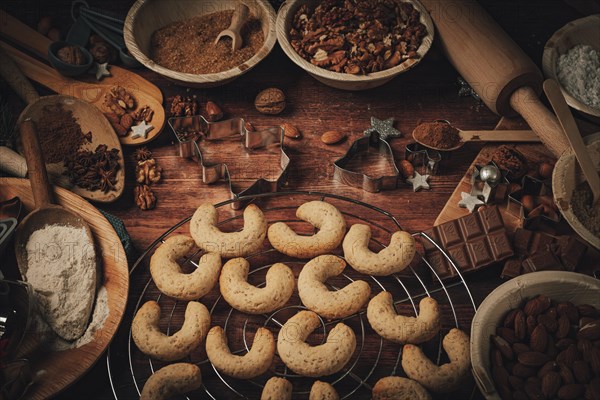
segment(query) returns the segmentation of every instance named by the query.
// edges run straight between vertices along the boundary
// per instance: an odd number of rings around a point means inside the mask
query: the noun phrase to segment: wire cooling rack
[[[444,283],[426,259],[422,257],[422,243],[432,239],[422,233],[415,233],[418,254],[408,268],[400,273],[389,277],[374,277],[361,274],[347,267],[341,275],[328,281],[331,290],[336,290],[357,279],[362,279],[370,284],[373,296],[384,290],[391,291],[398,313],[416,316],[418,302],[425,296],[431,296],[439,302],[442,313],[442,328],[437,337],[422,345],[423,351],[436,363],[448,362],[441,345],[444,336],[451,327],[459,327],[467,332],[476,308],[472,295],[464,279],[450,258],[440,249],[458,273],[458,279]],[[121,400],[138,398],[145,382],[152,373],[167,364],[149,358],[139,351],[131,338],[131,324],[133,317],[141,305],[150,300],[156,300],[161,306],[161,330],[170,335],[181,327],[187,302],[177,301],[160,294],[149,275],[149,262],[154,250],[172,234],[189,234],[189,217],[169,229],[146,249],[131,269],[132,282],[146,282],[131,287],[129,304],[119,331],[109,349],[107,363],[111,385],[115,399]],[[253,201],[261,208],[270,224],[281,220],[300,233],[314,234],[314,227],[296,218],[295,209],[306,201],[320,200],[332,203],[343,213],[348,225],[359,223],[370,225],[372,232],[370,248],[375,251],[382,249],[395,231],[402,229],[400,223],[391,213],[359,201],[340,196],[315,192],[299,192],[288,191],[245,197],[220,203],[216,206],[220,213],[220,228],[225,231],[239,230],[243,225],[242,211],[236,211],[227,206],[236,201]],[[382,339],[371,329],[367,320],[366,307],[355,315],[343,318],[343,322],[353,329],[357,338],[357,348],[352,358],[341,372],[318,379],[331,383],[336,389],[342,399],[357,399],[370,398],[371,389],[377,380],[385,376],[395,375],[404,376],[401,366],[402,346]],[[198,399],[258,399],[266,381],[273,376],[286,377],[294,387],[294,399],[307,399],[314,379],[300,376],[287,369],[277,355],[269,371],[262,376],[249,380],[239,380],[220,374],[207,359],[205,349],[201,346],[184,361],[200,365],[203,378],[203,387],[183,398]],[[218,325],[224,327],[231,352],[242,355],[248,351],[257,328],[263,326],[268,328],[275,336],[285,321],[304,307],[296,291],[286,306],[268,315],[248,315],[231,308],[220,295],[218,286],[200,300],[211,312],[211,326]],[[265,273],[275,262],[283,262],[293,270],[296,278],[306,261],[290,258],[279,253],[265,244],[263,249],[246,258],[250,263],[249,283],[259,286],[265,285]],[[328,321],[321,318],[321,326],[309,337],[308,342],[316,345],[324,342],[330,329],[340,320]],[[182,269],[189,271],[198,267],[197,262],[202,254],[198,250],[181,261]],[[472,381],[462,387],[456,398],[471,398],[476,389]]]

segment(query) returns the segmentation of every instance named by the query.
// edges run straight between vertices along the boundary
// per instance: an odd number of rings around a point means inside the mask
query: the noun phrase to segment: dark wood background
[[[288,122],[298,126],[304,137],[299,141],[287,140],[286,145],[291,162],[288,182],[283,190],[313,190],[347,196],[374,205],[390,212],[398,219],[405,230],[415,232],[429,229],[481,146],[469,144],[446,161],[438,175],[430,178],[431,190],[415,193],[407,186],[375,194],[344,186],[333,181],[333,161],[342,156],[353,142],[368,127],[371,116],[395,119],[397,127],[405,136],[391,141],[396,161],[403,158],[405,145],[411,142],[410,133],[419,122],[437,119],[447,119],[462,129],[493,129],[500,118],[474,99],[458,96],[457,73],[441,54],[436,42],[426,58],[413,70],[398,77],[384,87],[362,92],[348,92],[330,88],[319,83],[290,61],[277,45],[271,54],[253,70],[227,86],[208,90],[197,90],[180,87],[149,71],[142,69],[135,71],[150,80],[162,89],[165,99],[177,94],[197,94],[201,101],[211,100],[221,105],[228,117],[243,117],[259,128]],[[122,219],[138,251],[142,251],[171,226],[192,214],[201,202],[219,202],[230,198],[226,182],[208,186],[203,183],[196,163],[178,157],[172,134],[167,126],[162,135],[148,146],[163,169],[163,180],[153,188],[159,201],[153,211],[140,211],[133,202],[134,170],[133,148],[124,148],[128,178],[124,195],[114,204],[97,206]],[[584,9],[579,8],[579,2],[535,1],[522,2],[514,0],[498,2],[487,0],[482,3],[532,59],[540,66],[543,46],[552,33],[569,21],[585,15],[594,7],[598,8],[598,1],[584,2]],[[1,7],[34,28],[41,15],[51,15],[64,32],[70,23],[69,1],[26,1],[4,0]],[[58,397],[63,399],[85,398],[112,399],[105,361],[103,357],[94,368],[78,382]],[[256,176],[258,172],[271,174],[277,169],[271,166],[277,159],[276,155],[265,155],[258,161],[226,153],[223,158],[229,161],[234,172],[242,181]],[[287,94],[288,106],[280,116],[263,116],[253,108],[254,97],[262,88],[280,87]],[[500,266],[467,277],[477,304],[501,282],[498,277]],[[349,135],[345,142],[332,146],[325,146],[319,139],[322,132],[332,129],[341,130]],[[89,0],[91,4],[125,14],[132,1],[106,0],[102,2]],[[17,113],[24,106],[3,82],[1,92],[9,98]],[[148,274],[138,274],[131,279],[132,295],[147,278]],[[464,315],[467,324],[472,315]],[[220,157],[223,150],[214,150]]]

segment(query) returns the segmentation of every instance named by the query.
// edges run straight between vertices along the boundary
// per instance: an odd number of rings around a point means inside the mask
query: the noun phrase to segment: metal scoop
[[[242,47],[243,41],[240,32],[247,19],[249,15],[249,9],[246,5],[242,3],[238,3],[235,8],[230,25],[227,29],[220,32],[215,41],[215,46],[222,37],[230,37],[232,40],[232,51],[234,52]]]
[[[412,133],[413,139],[418,143],[425,147],[442,152],[447,152],[460,149],[467,142],[540,142],[539,137],[531,130],[478,130],[464,131],[456,128],[460,137],[460,141],[457,145],[450,148],[444,148],[434,147],[427,143],[423,133],[418,132],[416,128]],[[451,126],[450,122],[443,120],[437,120],[436,122],[445,123]]]

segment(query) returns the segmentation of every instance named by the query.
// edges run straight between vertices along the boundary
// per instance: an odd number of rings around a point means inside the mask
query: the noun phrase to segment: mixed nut
[[[104,106],[110,111],[104,114],[119,137],[127,136],[133,126],[144,121],[149,122],[153,119],[154,112],[149,106],[145,106],[138,108],[138,104],[134,96],[124,88],[120,86],[113,86],[105,96],[104,101]]]

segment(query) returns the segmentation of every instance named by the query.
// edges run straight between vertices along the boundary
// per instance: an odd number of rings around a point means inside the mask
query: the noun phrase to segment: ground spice
[[[445,122],[431,122],[429,123],[424,123],[417,126],[414,131],[414,137],[426,146],[437,149],[447,149],[455,147],[462,141],[459,135],[459,130],[453,127],[449,124]]]
[[[232,43],[230,38],[222,38],[215,44],[215,40],[220,32],[228,28],[233,14],[233,10],[227,10],[194,17],[172,23],[154,32],[151,41],[151,57],[157,64],[175,71],[194,74],[204,74],[222,72],[240,65],[257,53],[264,43],[264,37],[260,20],[253,16],[249,17],[241,32],[243,43],[242,48],[232,53]]]
[[[596,237],[600,237],[600,206],[593,206],[592,202],[593,200],[593,195],[590,187],[587,182],[583,182],[574,189],[571,202],[573,212],[579,221]]]
[[[38,136],[38,140],[46,163],[55,163],[63,161],[68,155],[75,153],[86,140],[92,136],[91,131],[84,135],[71,110],[65,110],[61,104],[44,105],[40,118],[37,122]]]

